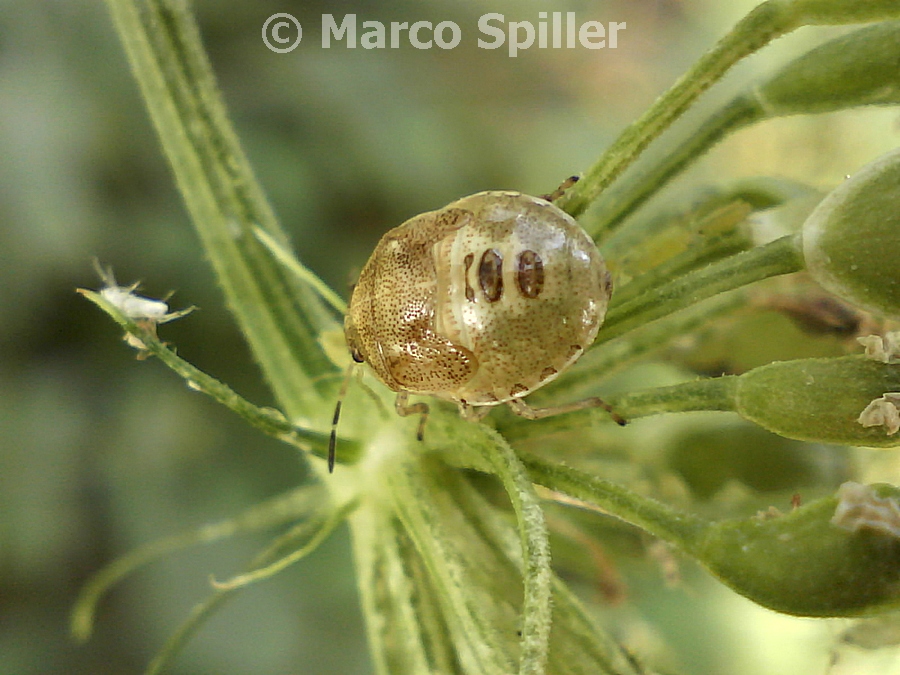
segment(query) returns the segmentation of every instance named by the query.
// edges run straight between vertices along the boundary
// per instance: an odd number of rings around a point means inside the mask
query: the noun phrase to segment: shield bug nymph
[[[561,189],[543,199],[511,191],[486,191],[458,200],[439,210],[418,215],[386,233],[374,249],[355,286],[345,320],[345,336],[354,361],[368,363],[380,381],[397,393],[396,410],[401,415],[420,414],[419,439],[429,409],[425,403],[408,404],[408,394],[428,395],[456,402],[464,418],[479,419],[494,406],[506,403],[519,416],[535,419],[595,406],[610,407],[597,397],[548,408],[532,408],[522,398],[554,379],[576,361],[595,338],[604,317],[611,292],[611,277],[594,243],[573,218],[550,202],[563,193]],[[334,440],[329,453],[329,471],[333,464]],[[625,423],[611,411],[616,422]],[[335,425],[341,402],[335,410]]]

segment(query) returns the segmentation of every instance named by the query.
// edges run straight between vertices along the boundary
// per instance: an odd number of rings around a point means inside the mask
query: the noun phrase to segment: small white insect
[[[103,268],[95,258],[93,264],[104,285],[99,292],[102,298],[114,306],[127,317],[155,335],[157,325],[173,321],[190,313],[197,308],[193,306],[170,313],[167,302],[168,296],[162,300],[153,299],[138,295],[135,292],[139,286],[139,281],[129,286],[118,286],[111,267]],[[128,332],[124,338],[127,344],[141,351],[137,358],[144,358],[146,354],[146,345],[138,338]]]

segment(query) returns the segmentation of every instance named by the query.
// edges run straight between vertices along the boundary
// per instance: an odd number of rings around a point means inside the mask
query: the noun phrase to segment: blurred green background
[[[228,578],[267,540],[262,534],[172,556],[134,575],[102,603],[93,641],[77,646],[68,637],[67,617],[79,587],[104,564],[140,544],[229,515],[307,479],[293,450],[257,434],[153,361],[137,362],[110,321],[73,292],[76,287],[98,287],[90,258],[112,265],[121,283],[142,280],[145,294],[158,298],[175,289],[172,308],[196,304],[202,310],[160,330],[181,355],[260,405],[273,402],[225,307],[170,176],[103,3],[80,0],[7,0],[0,4],[0,595],[0,675],[139,673],[165,638],[209,590],[208,577]],[[380,234],[411,216],[482,189],[510,188],[542,194],[591,163],[614,136],[755,3],[706,0],[515,2],[511,0],[340,2],[219,0],[195,3],[200,26],[235,125],[256,171],[303,260],[344,295]],[[370,672],[346,532],[342,530],[311,557],[276,578],[249,590],[216,615],[180,658],[175,673],[350,674]],[[824,673],[837,629],[760,611],[696,574],[690,590],[645,589],[639,599],[664,625],[677,650],[676,667],[692,673]],[[900,140],[896,111],[874,110],[778,121],[742,132],[716,149],[684,180],[716,182],[739,176],[782,175],[826,188]],[[539,11],[576,11],[578,19],[627,22],[616,50],[530,49],[516,57],[476,47],[478,17],[489,11],[537,23]],[[453,20],[462,28],[463,43],[453,50],[321,48],[319,25],[325,12],[381,21]],[[802,30],[740,66],[712,99],[836,31]],[[261,25],[275,12],[290,12],[304,25],[304,40],[295,52],[275,55],[261,41]]]

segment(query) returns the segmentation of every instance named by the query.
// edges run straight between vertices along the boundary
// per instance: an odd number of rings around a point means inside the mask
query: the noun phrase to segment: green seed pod
[[[866,486],[846,483],[836,496],[816,501],[783,515],[776,512],[748,520],[722,521],[708,528],[692,551],[716,575],[738,592],[771,609],[800,616],[835,617],[865,616],[900,607],[900,489],[888,485]]]
[[[900,22],[887,22],[863,28],[825,43],[789,63],[769,79],[756,87],[752,93],[765,117],[824,112],[862,105],[891,105],[900,101],[900,90],[896,74],[900,68]]]
[[[835,495],[812,501],[783,514],[773,507],[752,517],[711,522],[635,494],[611,482],[525,454],[523,459],[531,476],[537,483],[597,506],[683,549],[733,590],[770,609],[800,616],[847,617],[871,615],[887,610],[900,609],[900,487],[844,483]]]
[[[889,435],[883,426],[864,427],[858,420],[860,415],[872,401],[881,397],[887,392],[900,392],[900,366],[883,363],[861,356],[823,359],[804,359],[774,363],[754,369],[738,377],[734,398],[735,410],[742,416],[779,435],[800,440],[837,444],[876,447],[892,447],[900,445],[900,434]]]
[[[896,149],[866,166],[829,194],[810,215],[803,227],[803,253],[808,270],[817,282],[834,294],[865,309],[893,317],[900,317],[900,209],[900,149]]]

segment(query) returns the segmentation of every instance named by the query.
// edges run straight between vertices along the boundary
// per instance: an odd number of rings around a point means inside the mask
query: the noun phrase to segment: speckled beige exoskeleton
[[[611,292],[611,278],[595,245],[573,218],[549,202],[562,191],[541,198],[510,191],[487,191],[460,199],[439,210],[418,215],[384,234],[361,272],[345,320],[345,336],[355,362],[367,362],[384,384],[397,393],[396,408],[399,415],[421,414],[420,439],[428,410],[426,403],[407,404],[409,394],[429,395],[456,402],[464,418],[479,419],[494,406],[506,403],[516,414],[534,419],[594,406],[609,407],[597,397],[554,407],[532,408],[522,398],[555,378],[575,362],[595,338],[604,317]]]

